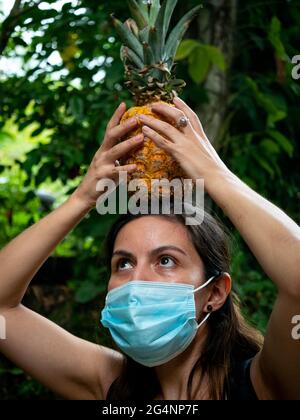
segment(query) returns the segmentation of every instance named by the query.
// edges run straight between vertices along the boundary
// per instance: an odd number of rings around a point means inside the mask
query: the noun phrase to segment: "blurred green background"
[[[126,1],[64,0],[58,1],[0,0],[0,248],[25,229],[62,203],[80,182],[94,154],[102,141],[107,122],[122,99],[130,106],[134,104],[123,85],[123,69],[119,54],[120,46],[108,15],[113,12],[123,21],[129,18]],[[299,223],[300,194],[299,189],[300,80],[292,79],[292,57],[300,53],[300,2],[296,0],[267,1],[255,0],[212,0],[206,1],[180,0],[174,16],[174,23],[188,10],[199,3],[204,4],[198,19],[194,21],[178,50],[176,74],[188,83],[181,95],[198,114],[211,141],[229,168],[257,191],[278,205]],[[106,288],[107,274],[103,264],[103,239],[115,216],[100,216],[93,210],[57,248],[34,279],[24,299],[24,303],[79,336],[106,345],[112,344],[106,332],[101,329],[98,321]],[[222,218],[232,234],[232,276],[246,316],[256,326],[264,332],[275,297],[275,287],[262,271],[237,233],[214,205],[211,210]],[[0,355],[0,399],[45,399],[58,398]]]

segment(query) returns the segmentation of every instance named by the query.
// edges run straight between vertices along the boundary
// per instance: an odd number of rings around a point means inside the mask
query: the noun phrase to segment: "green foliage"
[[[239,298],[243,312],[249,322],[263,333],[265,333],[268,321],[276,296],[276,288],[272,281],[268,279],[264,273],[262,273],[256,261],[251,256],[250,251],[240,238],[238,234],[232,236],[232,251],[231,274],[233,281],[233,289],[237,294]]]
[[[287,60],[288,57],[287,57],[285,49],[281,39],[281,23],[279,19],[275,16],[273,16],[270,27],[268,35],[268,38],[275,50],[276,54],[277,57],[283,60]]]
[[[30,12],[22,13],[4,52],[5,59],[21,59],[22,67],[18,73],[11,71],[0,73],[0,247],[4,245],[16,235],[49,212],[53,206],[46,208],[36,194],[39,189],[44,189],[55,197],[55,207],[79,184],[95,152],[101,144],[107,123],[116,107],[124,100],[131,106],[132,100],[123,85],[123,66],[120,59],[120,44],[110,18],[113,12],[124,22],[128,17],[128,5],[122,0],[107,2],[80,0],[66,2],[61,9],[38,7],[36,0],[23,0],[23,5],[30,7]],[[205,85],[211,70],[217,68],[229,81],[228,108],[219,134],[214,143],[224,161],[241,178],[256,190],[283,208],[294,219],[300,223],[299,198],[299,183],[300,82],[291,78],[291,57],[299,53],[300,37],[300,3],[295,0],[287,2],[266,2],[253,0],[238,3],[236,29],[234,35],[234,60],[229,66],[224,55],[216,46],[205,44],[203,39],[194,39],[193,29],[177,50],[177,77],[188,82],[183,97],[195,109],[201,109],[210,100]],[[89,214],[57,248],[54,255],[75,260],[71,275],[67,283],[70,294],[64,303],[56,306],[50,313],[40,308],[47,316],[76,334],[93,341],[98,330],[99,309],[106,289],[107,273],[104,264],[102,243],[114,216],[101,217],[94,211]],[[232,276],[246,315],[257,327],[264,331],[276,296],[274,285],[265,276],[240,238],[236,235],[232,266]],[[0,366],[0,378],[5,398],[49,398],[51,394],[5,360]],[[174,22],[178,22],[186,11],[198,5],[198,1],[190,0],[180,5],[183,12],[175,12]],[[175,35],[165,34],[165,39],[170,39],[170,49],[178,47]],[[102,330],[98,341],[106,346],[111,343]],[[214,7],[211,0],[203,3],[205,13]],[[167,6],[170,12],[174,6],[170,0]],[[55,1],[42,2],[53,6]]]
[[[226,69],[226,65],[224,56],[220,50],[214,46],[201,43],[195,40],[191,39],[187,39],[182,41],[177,51],[176,58],[179,61],[188,58],[189,66],[188,68],[191,79],[196,83],[202,83],[206,78],[212,65],[216,65],[220,70],[225,71]]]

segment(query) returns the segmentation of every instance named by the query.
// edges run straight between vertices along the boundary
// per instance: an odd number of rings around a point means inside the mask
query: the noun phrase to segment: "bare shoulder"
[[[100,399],[106,399],[106,396],[111,385],[117,378],[121,373],[124,361],[124,355],[117,351],[107,347],[96,345],[98,354],[97,362],[99,383],[101,391]]]

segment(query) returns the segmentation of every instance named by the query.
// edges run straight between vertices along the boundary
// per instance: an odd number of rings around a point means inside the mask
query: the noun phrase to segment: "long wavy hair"
[[[235,293],[231,291],[224,304],[219,310],[212,312],[207,322],[208,326],[208,334],[202,351],[199,350],[199,357],[190,374],[188,382],[188,399],[194,399],[192,393],[192,384],[194,376],[201,370],[201,378],[208,377],[208,385],[209,399],[218,400],[230,398],[231,376],[234,366],[252,357],[260,351],[263,341],[262,335],[247,322],[241,313],[239,301]],[[159,214],[158,217],[163,217],[185,226],[193,244],[204,264],[206,279],[219,274],[221,272],[230,272],[230,257],[228,237],[220,222],[205,211],[203,222],[195,225],[186,225],[186,218],[191,216],[186,211],[191,211],[186,203],[185,211],[180,214],[175,214],[171,205],[171,214]],[[124,362],[122,373],[110,386],[107,396],[107,400],[152,400],[160,394],[160,385],[154,368],[143,366],[124,354]],[[148,216],[143,214],[134,215],[129,213],[119,217],[117,221],[113,224],[106,238],[106,259],[108,270],[110,269],[115,240],[119,232],[127,223],[138,218]]]

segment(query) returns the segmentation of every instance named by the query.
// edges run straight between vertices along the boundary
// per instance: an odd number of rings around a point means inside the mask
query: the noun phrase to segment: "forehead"
[[[136,219],[126,224],[118,233],[114,246],[114,250],[120,248],[136,252],[139,250],[150,250],[157,247],[167,245],[173,245],[178,246],[185,250],[188,253],[197,253],[187,229],[184,225],[175,220],[171,220],[161,216],[144,216]]]

